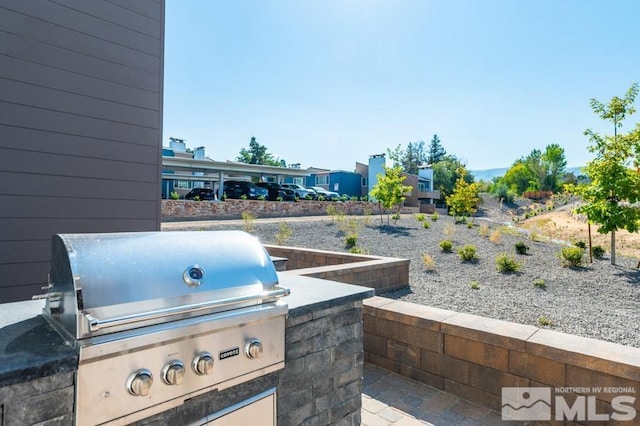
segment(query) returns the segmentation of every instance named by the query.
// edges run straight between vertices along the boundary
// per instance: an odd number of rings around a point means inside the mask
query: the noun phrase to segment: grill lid
[[[244,306],[256,305],[274,300],[278,297],[288,294],[288,290],[277,287],[278,278],[270,257],[255,237],[240,231],[153,232],[98,234],[61,234],[53,236],[50,287],[44,313],[51,319],[60,323],[69,334],[78,339]]]

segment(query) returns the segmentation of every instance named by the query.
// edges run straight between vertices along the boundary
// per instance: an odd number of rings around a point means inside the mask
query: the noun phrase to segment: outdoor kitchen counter
[[[44,300],[9,303],[0,305],[0,387],[21,383],[61,373],[74,372],[77,367],[77,354],[72,348],[65,344],[59,334],[40,316],[44,304]]]
[[[374,296],[375,292],[373,288],[308,277],[297,275],[293,272],[279,273],[279,285],[290,289],[291,294],[282,300],[287,301],[289,308],[289,316],[295,317],[322,310],[338,305],[363,300]]]

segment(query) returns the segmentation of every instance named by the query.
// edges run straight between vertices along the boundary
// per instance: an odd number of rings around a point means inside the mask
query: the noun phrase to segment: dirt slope
[[[546,237],[561,240],[572,242],[580,240],[588,243],[588,226],[586,222],[580,220],[572,215],[570,207],[557,210],[549,211],[537,216],[532,217],[519,222],[518,226],[535,232]],[[631,234],[626,231],[618,231],[616,234],[616,254],[636,258],[640,258],[640,233],[635,233]],[[610,234],[603,235],[597,232],[597,225],[591,224],[591,231],[593,246],[600,245],[609,253],[610,251]]]

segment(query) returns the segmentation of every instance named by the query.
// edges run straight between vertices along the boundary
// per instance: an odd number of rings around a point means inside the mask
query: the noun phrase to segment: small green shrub
[[[542,279],[537,279],[533,281],[533,285],[538,288],[545,289],[546,289],[546,285],[544,280]]]
[[[580,240],[574,243],[574,246],[580,248],[584,250],[586,249],[586,243],[584,241]]]
[[[425,229],[429,229],[431,227],[431,223],[427,221],[423,221],[425,222],[422,222]]]
[[[240,197],[240,199],[245,200],[249,199],[248,198],[246,194],[242,194]]]
[[[192,199],[195,201],[201,201],[201,200],[200,196],[196,196]]]
[[[552,320],[548,318],[545,316],[541,316],[538,318],[538,322],[540,326],[552,326],[553,324]]]
[[[437,212],[431,215],[431,219],[434,223],[435,222],[438,220],[439,216]]]
[[[349,252],[355,254],[366,254],[366,252],[363,248],[359,247],[353,247],[349,249]]]
[[[478,282],[476,281],[472,281],[470,284],[470,288],[474,290],[479,290],[481,288]]]
[[[468,221],[470,222],[467,222],[467,227],[468,229],[472,229],[474,227],[474,223],[472,221]]]
[[[417,213],[416,212],[415,217],[418,222],[422,222],[426,220],[426,215],[423,213]]]
[[[453,247],[453,243],[450,241],[448,240],[444,240],[439,243],[439,245],[443,252],[451,252]]]
[[[518,272],[522,266],[521,263],[517,262],[514,257],[506,253],[502,253],[497,256],[495,261],[496,263],[496,269],[501,272],[506,273],[514,272]]]
[[[592,250],[593,256],[597,259],[601,259],[603,258],[605,253],[605,250],[602,246],[598,245],[592,248]]]
[[[457,253],[460,258],[464,261],[474,261],[478,260],[476,247],[473,245],[466,245],[459,249]]]
[[[356,246],[357,242],[357,238],[358,238],[357,234],[350,234],[345,237],[345,244],[346,248],[352,248]]]
[[[565,247],[561,249],[560,257],[564,266],[570,266],[575,267],[583,265],[583,261],[584,249],[577,247]]]
[[[515,246],[516,253],[521,255],[525,255],[527,254],[529,250],[529,246],[528,246],[523,242],[520,241],[520,242],[515,243],[514,248]]]
[[[180,198],[180,197],[179,193],[175,192],[171,192],[170,194],[170,198],[173,200],[179,200]]]
[[[392,213],[391,217],[395,224],[396,223],[401,219],[401,214],[398,212],[393,214]]]

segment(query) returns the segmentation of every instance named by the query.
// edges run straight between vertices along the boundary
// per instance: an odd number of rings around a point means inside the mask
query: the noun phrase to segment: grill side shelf
[[[184,314],[209,309],[231,305],[256,300],[284,297],[290,295],[290,289],[276,285],[274,290],[248,295],[217,300],[169,308],[162,309],[141,313],[112,318],[101,319],[89,314],[84,315],[88,324],[89,330],[93,332],[107,328],[131,324],[138,322],[171,316]]]

